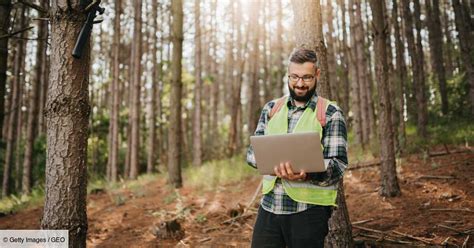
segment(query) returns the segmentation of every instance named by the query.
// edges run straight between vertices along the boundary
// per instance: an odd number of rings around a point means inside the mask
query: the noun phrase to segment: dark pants
[[[294,248],[324,247],[324,239],[328,232],[328,221],[332,212],[332,207],[324,206],[316,206],[299,213],[287,215],[277,215],[266,211],[261,207],[259,208],[252,239],[252,248],[272,247],[277,248],[285,247]]]

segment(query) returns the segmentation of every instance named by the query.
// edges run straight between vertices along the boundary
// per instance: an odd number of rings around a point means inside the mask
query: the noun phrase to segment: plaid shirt
[[[310,183],[321,186],[335,185],[343,175],[344,171],[348,164],[347,153],[347,135],[346,126],[343,114],[339,107],[331,103],[328,106],[326,113],[326,125],[323,129],[322,138],[324,161],[327,166],[326,172],[311,173],[307,173],[307,179]],[[303,211],[313,206],[312,204],[297,202],[290,198],[286,193],[279,178],[272,191],[264,195],[261,202],[261,206],[266,210],[275,214],[291,214]],[[302,115],[306,108],[310,108],[314,111],[316,107],[317,97],[316,93],[304,106],[296,107],[293,100],[290,95],[287,104],[289,109],[288,116],[288,133],[292,132],[297,122]],[[255,131],[255,135],[263,135],[268,123],[269,119],[268,115],[275,104],[276,99],[267,103],[262,110],[257,127]],[[257,168],[253,150],[250,145],[247,152],[247,161],[250,166]]]

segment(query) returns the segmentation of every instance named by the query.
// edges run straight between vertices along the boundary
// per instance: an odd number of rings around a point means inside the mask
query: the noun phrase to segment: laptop
[[[257,168],[260,174],[265,175],[274,175],[274,167],[281,163],[290,162],[294,173],[298,173],[302,170],[308,173],[311,172],[322,172],[326,170],[326,165],[325,167],[319,132],[303,132],[301,133],[296,133],[272,135],[250,136],[250,142],[254,151]]]

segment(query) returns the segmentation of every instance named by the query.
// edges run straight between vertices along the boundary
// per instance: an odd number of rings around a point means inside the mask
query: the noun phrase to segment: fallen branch
[[[416,179],[456,179],[455,177],[451,176],[444,176],[428,175],[424,175],[420,176]]]
[[[451,155],[457,153],[461,153],[470,152],[470,150],[462,149],[463,150],[447,151],[449,152],[444,151],[442,152],[432,153],[428,154],[430,158],[431,157],[442,156],[447,155]]]
[[[462,248],[467,248],[468,241],[470,237],[470,235],[468,235],[462,245]]]
[[[403,233],[393,230],[392,232],[398,235],[402,236],[415,240],[420,241],[427,244],[432,244],[432,242],[426,239],[410,235],[410,234]]]
[[[244,215],[248,210],[248,209],[252,207],[254,202],[255,202],[256,198],[260,195],[262,184],[263,186],[263,180],[261,180],[252,198],[247,205],[243,213]]]
[[[364,163],[359,163],[351,165],[346,169],[348,170],[355,170],[365,168],[371,167],[378,166],[380,165],[380,161],[378,160],[374,161],[372,161]]]
[[[207,241],[209,241],[213,238],[210,237],[206,237],[208,238],[204,238],[200,240],[198,240],[198,243],[203,243]]]
[[[384,236],[380,237],[373,235],[361,233],[360,236],[371,238],[377,239],[376,240],[377,242],[384,241],[384,240],[396,243],[403,244],[407,244],[414,245],[413,242],[398,240],[388,238]]]
[[[461,231],[451,227],[440,224],[439,224],[436,226],[440,227],[453,231],[460,234],[468,235],[468,233],[466,232]]]
[[[469,209],[470,208],[458,209],[443,209],[439,208],[441,209],[429,209],[429,211],[445,211],[443,212],[450,211],[459,211],[471,213],[474,213],[474,211]]]
[[[363,230],[367,231],[381,234],[386,235],[386,233],[382,231],[378,230],[365,227],[354,225],[352,225],[352,227]]]
[[[447,237],[441,244],[442,245],[446,245],[448,242],[450,238],[451,237]]]
[[[226,220],[220,223],[223,224],[227,224],[239,219],[244,218],[250,217],[251,216],[255,214],[253,213],[246,213],[248,214],[244,214],[231,218]]]
[[[364,220],[353,222],[352,225],[354,225],[362,224],[373,221],[374,219],[373,218],[371,219]]]

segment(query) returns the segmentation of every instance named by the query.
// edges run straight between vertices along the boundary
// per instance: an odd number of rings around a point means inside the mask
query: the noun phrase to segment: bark
[[[211,138],[211,156],[215,155],[219,148],[220,144],[216,142],[220,134],[218,126],[218,117],[219,97],[220,93],[219,86],[221,85],[217,79],[218,77],[217,60],[217,23],[216,14],[217,4],[217,0],[211,2],[211,12],[212,34],[212,52],[211,73],[212,77],[211,94],[212,103],[210,128],[209,130],[211,134],[207,136]]]
[[[157,56],[157,51],[158,41],[157,34],[160,32],[158,28],[158,0],[152,0],[152,11],[151,15],[152,23],[152,30],[149,35],[151,36],[151,52],[152,74],[152,82],[150,96],[150,113],[148,141],[147,168],[147,174],[153,173],[156,160],[156,133],[157,101],[157,93],[159,85],[158,65]]]
[[[9,42],[8,36],[4,38],[0,38],[0,136],[0,141],[4,138],[2,134],[4,120],[5,114],[5,98],[4,98],[6,91],[7,78],[6,73],[8,66],[7,67],[8,61],[8,40]],[[10,23],[10,14],[12,6],[11,0],[0,0],[0,37],[5,35],[9,33]]]
[[[90,44],[86,44],[81,60],[71,57],[71,52],[75,44],[76,39],[86,18],[82,11],[83,7],[76,1],[56,0],[52,1],[50,13],[51,19],[51,63],[50,80],[45,115],[47,123],[47,137],[46,186],[45,203],[41,225],[41,229],[64,229],[69,231],[69,247],[86,247],[87,219],[86,211],[87,157],[88,120],[90,113],[90,107],[88,95],[90,59]]]
[[[458,33],[460,49],[461,57],[466,74],[469,86],[469,102],[471,106],[471,116],[474,115],[474,46],[472,45],[473,37],[473,29],[474,29],[470,15],[471,13],[469,5],[465,1],[453,0],[452,2],[455,14],[456,29]]]
[[[445,68],[443,62],[443,45],[440,16],[439,0],[426,0],[425,3],[427,18],[427,24],[429,32],[429,42],[431,59],[432,69],[437,76],[438,83],[439,87],[439,91],[441,98],[442,111],[443,115],[447,115],[449,107],[448,102],[448,92],[446,78]]]
[[[171,66],[172,77],[170,103],[170,116],[168,142],[168,163],[169,183],[173,185],[176,189],[182,187],[181,166],[181,102],[182,86],[181,73],[182,69],[181,65],[183,37],[183,2],[180,0],[176,0],[171,3],[173,20],[171,30],[172,28],[171,42],[172,40],[173,48]]]
[[[202,142],[201,138],[202,111],[201,100],[202,90],[201,57],[202,53],[201,46],[201,40],[200,7],[200,0],[195,0],[194,6],[195,14],[194,22],[195,28],[195,35],[194,39],[195,43],[195,78],[194,101],[193,128],[193,166],[202,166]]]
[[[318,92],[320,96],[328,98],[330,93],[328,83],[328,70],[326,50],[324,44],[324,38],[322,34],[321,10],[319,1],[314,2],[309,0],[293,0],[292,3],[295,16],[295,24],[303,32],[297,32],[296,37],[296,43],[311,48],[320,47],[316,50],[320,58],[321,75],[325,75],[327,76],[318,82],[318,87],[322,90]],[[336,247],[352,247],[353,241],[351,231],[351,225],[348,216],[347,206],[345,203],[342,184],[342,179],[338,191],[338,198],[336,203],[338,206],[338,210],[334,212],[329,222],[330,229],[325,241],[326,244],[330,244]]]
[[[444,60],[445,63],[446,75],[448,78],[452,77],[453,72],[454,68],[453,55],[453,45],[451,31],[452,29],[451,20],[448,16],[448,12],[450,11],[451,7],[449,1],[442,1],[444,2],[442,10],[443,14],[443,23],[442,23],[444,31],[443,33],[446,40],[445,48],[445,54],[446,56]]]
[[[114,29],[112,49],[113,49],[112,57],[113,61],[112,60],[113,66],[111,99],[110,104],[111,114],[109,130],[110,136],[110,148],[108,162],[110,169],[110,175],[109,180],[112,182],[116,182],[118,178],[118,163],[119,141],[119,121],[120,99],[120,61],[119,57],[120,51],[120,37],[121,33],[120,18],[122,12],[121,7],[122,0],[115,0],[115,7],[114,11],[115,15],[114,20]]]
[[[396,67],[395,71],[397,78],[398,90],[398,100],[397,105],[399,110],[398,115],[399,113],[398,140],[398,151],[402,152],[406,139],[404,110],[405,106],[405,84],[407,76],[407,70],[405,62],[404,46],[402,42],[402,36],[398,20],[398,3],[396,0],[392,0],[392,15],[394,32],[396,55]]]
[[[330,2],[326,7],[326,11],[327,15],[326,18],[326,22],[328,26],[327,45],[328,43],[327,50],[328,71],[329,75],[329,85],[331,93],[333,99],[339,103],[341,103],[341,99],[340,96],[343,91],[339,85],[337,78],[336,69],[337,67],[335,55],[335,46],[336,42],[333,36],[334,32],[332,6]]]
[[[141,45],[142,41],[142,21],[141,17],[142,13],[142,0],[134,1],[135,14],[134,15],[134,40],[132,48],[133,70],[132,83],[133,91],[131,100],[131,125],[130,170],[130,179],[136,179],[139,173],[139,169],[140,131],[140,112],[141,102],[140,98],[141,88],[141,69],[142,47]]]
[[[349,68],[351,84],[350,83],[351,93],[351,110],[353,114],[352,120],[353,128],[355,136],[356,143],[360,144],[363,149],[365,148],[363,141],[363,132],[362,123],[363,117],[361,111],[361,106],[360,85],[357,66],[348,66]],[[350,29],[351,33],[350,50],[350,65],[357,65],[357,61],[358,53],[362,52],[356,48],[357,44],[356,39],[354,33],[356,32],[355,29],[356,24],[355,17],[355,11],[353,9],[354,4],[354,0],[350,0],[349,3]]]
[[[340,93],[340,106],[347,114],[349,110],[349,89],[350,85],[349,80],[349,76],[348,59],[350,55],[347,45],[346,19],[342,17],[341,27],[337,27],[342,30],[342,34],[343,38],[342,42],[338,40],[339,42],[339,49],[343,52],[339,52],[341,62],[342,72],[341,79],[341,83],[342,87],[339,88],[343,90]],[[346,16],[346,6],[344,1],[338,0],[338,4],[341,9],[341,16]]]
[[[22,179],[22,194],[28,194],[31,192],[32,180],[31,175],[33,155],[34,142],[37,136],[37,124],[40,117],[39,116],[40,96],[42,87],[43,75],[45,64],[46,50],[47,26],[46,22],[38,21],[38,37],[40,38],[37,42],[36,59],[36,63],[34,68],[35,74],[31,84],[31,92],[29,100],[28,115],[26,139],[24,155]],[[46,1],[43,1],[41,7],[47,9],[48,7]]]
[[[375,59],[379,106],[379,138],[381,154],[381,165],[380,169],[381,179],[381,185],[380,194],[383,196],[393,197],[401,194],[396,173],[396,166],[391,118],[391,108],[390,95],[388,83],[387,39],[387,30],[385,24],[383,1],[375,0],[371,0],[370,2],[373,18],[372,23],[374,31],[375,54],[376,60]]]
[[[258,18],[261,4],[261,0],[257,0],[259,1],[254,2],[252,8],[252,13],[251,15],[253,31],[252,40],[250,45],[252,46],[251,54],[250,59],[252,61],[249,70],[250,85],[248,89],[248,96],[249,100],[248,105],[248,129],[249,135],[253,135],[254,132],[257,126],[261,103],[260,105],[259,88],[259,72],[258,74],[259,66],[259,55],[260,51],[259,46],[259,38],[261,30]]]
[[[25,57],[25,40],[21,39],[16,42],[16,51],[14,59],[14,75],[11,87],[11,99],[9,108],[6,137],[6,148],[4,160],[2,192],[2,196],[5,197],[11,193],[13,184],[11,181],[14,159],[15,145],[17,141],[17,137],[18,129],[17,131],[19,113],[21,109],[21,95],[22,73]],[[25,27],[26,23],[25,11],[27,7],[21,7],[20,13],[19,28]],[[26,37],[26,32],[22,33],[22,37]]]
[[[277,3],[272,3],[277,5],[277,31],[276,37],[275,52],[277,68],[275,86],[273,96],[278,97],[283,95],[284,79],[285,71],[285,67],[283,63],[284,59],[283,32],[283,6],[282,8],[283,3],[281,1],[277,1]]]
[[[409,0],[403,0],[402,3],[405,28],[405,35],[407,39],[409,55],[411,59],[413,75],[413,87],[416,98],[417,134],[424,138],[427,138],[427,113],[425,96],[424,91],[424,85],[423,52],[421,42],[421,37],[420,33],[421,25],[417,11],[417,2],[419,8],[419,1],[415,1],[415,12],[412,16],[409,6]],[[413,17],[415,17],[417,35],[416,40],[413,32]]]
[[[363,26],[362,15],[362,7],[361,0],[355,0],[355,6],[354,31],[356,49],[358,50],[357,55],[356,63],[358,72],[358,77],[360,97],[361,115],[362,119],[361,123],[363,131],[362,132],[362,141],[364,144],[368,144],[373,135],[371,123],[371,111],[369,110],[371,102],[371,94],[370,89],[371,85],[371,81],[369,77],[369,72],[370,68],[368,64],[368,60],[365,53],[366,49],[365,36],[365,31]]]

